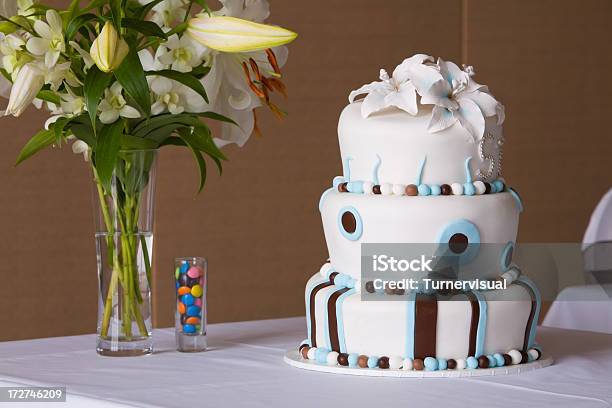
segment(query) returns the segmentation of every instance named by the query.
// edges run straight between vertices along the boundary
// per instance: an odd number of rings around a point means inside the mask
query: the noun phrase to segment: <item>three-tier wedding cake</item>
[[[390,75],[381,69],[380,79],[352,92],[339,120],[338,133],[344,175],[334,178],[332,187],[323,192],[319,204],[330,258],[306,284],[305,299],[308,337],[299,347],[300,358],[321,365],[367,369],[424,370],[428,371],[478,369],[515,365],[541,359],[541,350],[534,342],[541,301],[537,288],[512,261],[522,203],[520,197],[500,176],[502,157],[504,108],[491,94],[488,88],[475,82],[473,68],[419,54],[403,61]],[[502,283],[501,288],[441,291],[425,289],[421,286],[409,289],[382,289],[362,276],[362,243],[405,244],[435,244],[478,265],[479,249],[488,243],[494,250],[495,261],[483,263],[477,277],[482,281]],[[369,294],[387,296],[383,301],[367,300]]]

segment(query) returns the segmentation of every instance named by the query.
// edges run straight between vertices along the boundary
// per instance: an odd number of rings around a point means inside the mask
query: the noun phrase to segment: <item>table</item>
[[[521,375],[455,379],[406,379],[362,377],[319,373],[292,368],[282,361],[286,349],[296,347],[306,334],[304,317],[296,318],[210,325],[209,338],[212,350],[204,353],[188,354],[173,352],[174,338],[172,329],[155,330],[156,353],[151,356],[136,358],[113,358],[97,356],[94,350],[95,336],[91,335],[0,343],[0,383],[14,384],[67,386],[68,404],[57,405],[39,404],[43,407],[59,406],[92,407],[302,407],[431,407],[443,405],[447,407],[608,407],[612,405],[612,335],[542,327],[537,334],[546,353],[556,358],[554,366]],[[35,406],[31,404],[12,404],[23,408]]]

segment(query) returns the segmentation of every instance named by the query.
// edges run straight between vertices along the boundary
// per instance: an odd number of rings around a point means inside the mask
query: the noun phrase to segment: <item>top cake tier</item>
[[[503,106],[492,97],[488,88],[473,81],[474,72],[472,66],[461,69],[453,63],[440,60],[435,64],[430,56],[418,55],[407,59],[395,69],[391,77],[382,69],[379,81],[370,83],[351,93],[350,103],[342,112],[338,127],[339,141],[345,179],[352,181],[365,181],[377,184],[446,184],[471,182],[476,180],[493,181],[500,176],[503,139],[502,125],[504,118]],[[364,95],[363,101],[355,99]]]

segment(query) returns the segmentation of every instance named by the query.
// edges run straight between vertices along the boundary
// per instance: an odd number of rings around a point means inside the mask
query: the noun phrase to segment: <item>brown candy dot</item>
[[[485,184],[485,194],[490,194],[491,192],[491,184],[487,182],[483,183]]]
[[[339,365],[344,366],[348,366],[348,354],[346,353],[340,353],[338,356],[337,360]]]
[[[347,182],[343,182],[338,185],[338,191],[341,192],[348,192],[347,186]]]
[[[357,224],[357,222],[355,216],[352,212],[348,211],[346,211],[342,214],[341,218],[341,222],[342,226],[346,232],[351,234],[355,232]]]
[[[378,195],[381,194],[381,190],[380,185],[374,185],[372,189],[373,193],[374,194]]]
[[[511,356],[507,354],[503,354],[504,364],[506,366],[512,365],[512,360]]]
[[[455,233],[450,237],[449,242],[449,248],[452,252],[456,254],[460,254],[464,252],[468,247],[469,240],[465,234],[459,233]]]
[[[442,196],[443,195],[450,195],[452,194],[452,190],[450,185],[446,184],[442,184],[440,187]]]
[[[456,360],[452,359],[448,359],[447,362],[447,368],[450,369],[455,369],[457,367],[457,363]]]
[[[424,362],[422,359],[418,359],[418,358],[413,360],[413,368],[418,371],[420,371],[424,369]]]
[[[489,366],[489,361],[487,357],[483,355],[483,356],[478,357],[478,364],[479,368],[488,368]]]
[[[303,348],[308,346],[308,344],[307,343],[303,343],[302,345],[301,343],[298,350],[301,351]]]
[[[529,359],[528,357],[528,353],[524,351],[521,350],[520,352],[522,357],[521,359],[521,363],[527,363]]]
[[[368,357],[364,355],[360,355],[358,358],[358,366],[362,368],[367,368],[368,366]]]
[[[413,184],[408,184],[405,189],[406,195],[411,196],[417,196],[418,194],[418,188],[417,186]]]
[[[388,369],[389,367],[389,357],[383,356],[384,357],[380,357],[378,361],[378,367],[382,369]]]
[[[308,359],[307,354],[310,348],[310,347],[306,345],[305,347],[301,347],[300,350],[300,352],[302,356],[304,359]]]
[[[375,293],[374,283],[373,281],[369,281],[365,283],[365,288],[368,293]]]

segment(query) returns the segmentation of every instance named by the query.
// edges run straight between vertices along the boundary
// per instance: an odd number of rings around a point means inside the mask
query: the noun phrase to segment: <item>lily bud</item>
[[[188,34],[197,41],[210,48],[219,51],[232,53],[258,51],[289,43],[297,37],[296,33],[281,27],[256,23],[242,19],[224,16],[211,16],[202,14],[188,21]]]
[[[44,84],[44,73],[37,67],[30,63],[23,66],[18,73],[15,81],[11,89],[8,106],[5,112],[5,115],[12,115],[16,117],[20,115],[29,105],[34,100]]]
[[[110,21],[107,21],[99,35],[94,41],[90,50],[90,54],[93,60],[99,69],[104,72],[111,72],[119,66],[129,51],[129,47],[123,38],[121,38],[113,25]]]

